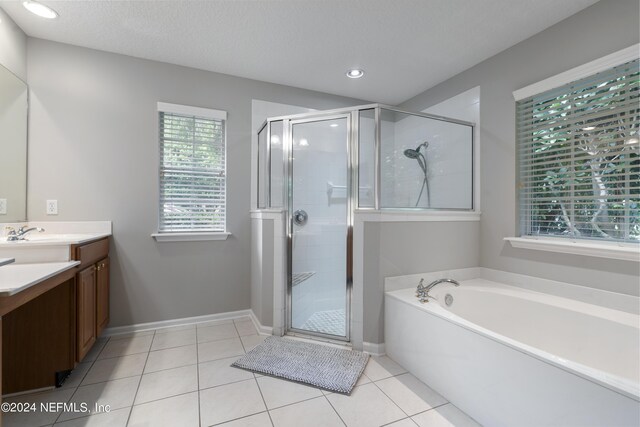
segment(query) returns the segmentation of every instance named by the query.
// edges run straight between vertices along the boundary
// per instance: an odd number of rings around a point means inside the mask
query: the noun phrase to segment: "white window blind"
[[[640,118],[639,61],[634,60],[560,87],[517,101],[517,148],[519,171],[520,230],[522,235],[544,235],[632,242],[640,242],[640,151],[639,136]]]
[[[180,232],[225,232],[226,218],[226,162],[225,131],[226,113],[213,110],[159,103],[160,177],[159,233]]]

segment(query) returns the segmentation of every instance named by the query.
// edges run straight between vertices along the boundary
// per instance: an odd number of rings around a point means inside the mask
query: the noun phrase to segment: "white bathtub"
[[[573,300],[526,290],[481,279],[461,281],[460,288],[444,283],[430,292],[439,300],[421,304],[415,296],[415,289],[404,289],[385,293],[385,342],[388,355],[485,426],[640,426],[640,316]],[[448,308],[445,303],[446,293],[453,297],[453,304]]]

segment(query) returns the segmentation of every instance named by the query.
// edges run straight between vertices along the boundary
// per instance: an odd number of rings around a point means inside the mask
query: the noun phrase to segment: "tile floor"
[[[229,427],[296,426],[391,426],[398,427],[421,426],[436,427],[459,426],[466,427],[479,426],[473,420],[387,357],[372,357],[351,396],[335,394],[302,385],[229,367],[234,360],[260,343],[267,336],[259,335],[249,317],[234,320],[218,321],[118,336],[100,340],[60,389],[6,398],[7,402],[62,402],[80,404],[85,403],[92,409],[95,404],[110,405],[109,413],[58,412],[6,413],[3,420],[5,426],[127,426],[222,426]]]

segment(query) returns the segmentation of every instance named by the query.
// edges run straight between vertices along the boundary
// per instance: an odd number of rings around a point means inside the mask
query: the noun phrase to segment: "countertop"
[[[86,233],[64,234],[52,234],[32,232],[26,236],[25,240],[13,241],[7,241],[5,236],[0,237],[0,247],[5,247],[46,246],[75,245],[81,244],[111,236],[111,233]]]
[[[44,263],[7,265],[0,268],[0,297],[4,297],[13,295],[80,264],[80,261],[71,261],[67,262],[60,262]]]
[[[13,263],[16,260],[13,258],[0,258],[0,266],[1,266]]]

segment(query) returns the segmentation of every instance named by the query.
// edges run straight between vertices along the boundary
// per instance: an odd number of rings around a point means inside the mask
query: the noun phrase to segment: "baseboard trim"
[[[272,335],[273,333],[273,328],[271,327],[262,325],[261,323],[253,311],[254,310],[249,310],[250,314],[249,315],[259,333],[265,335]]]
[[[385,347],[385,343],[377,343],[363,342],[363,352],[367,353],[373,356],[382,356],[386,354]]]
[[[153,322],[142,323],[125,326],[106,328],[104,331],[103,336],[110,336],[131,333],[177,326],[182,326],[195,324],[217,320],[230,320],[243,317],[250,317],[255,324],[256,320],[252,310],[247,310],[243,310],[206,315],[193,317],[175,319]]]

